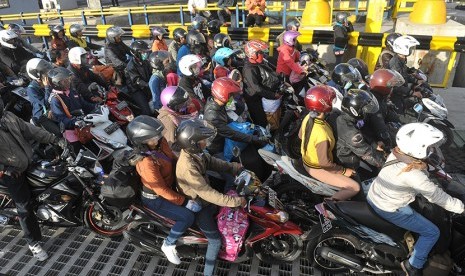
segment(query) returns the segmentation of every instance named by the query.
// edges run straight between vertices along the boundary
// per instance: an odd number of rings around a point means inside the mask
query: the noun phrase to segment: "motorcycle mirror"
[[[418,104],[415,104],[413,108],[416,113],[420,114],[423,110],[423,106],[421,104],[417,103]]]

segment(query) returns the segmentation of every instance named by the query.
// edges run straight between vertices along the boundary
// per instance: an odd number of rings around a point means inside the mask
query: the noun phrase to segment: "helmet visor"
[[[198,76],[200,74],[202,66],[202,62],[200,61],[201,62],[197,62],[191,65],[190,65],[189,69],[190,71],[193,75],[194,76]]]
[[[392,70],[391,69],[391,73],[395,74],[394,75],[387,83],[387,87],[390,88],[398,87],[402,86],[405,82],[405,81],[401,74],[396,71]]]
[[[439,147],[443,142],[444,138],[441,142],[434,145],[429,146],[427,149],[427,155],[426,162],[430,165],[438,169],[444,169],[445,167],[445,159],[441,150]]]
[[[364,114],[369,114],[376,113],[379,109],[379,104],[376,98],[372,94],[368,92],[368,95],[369,93],[371,99],[370,100],[362,109]]]

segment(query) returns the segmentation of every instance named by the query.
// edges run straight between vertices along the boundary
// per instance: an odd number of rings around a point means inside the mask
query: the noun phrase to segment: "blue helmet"
[[[222,66],[225,66],[225,61],[229,58],[234,54],[237,52],[227,47],[222,47],[216,51],[213,57],[213,60],[217,63]]]

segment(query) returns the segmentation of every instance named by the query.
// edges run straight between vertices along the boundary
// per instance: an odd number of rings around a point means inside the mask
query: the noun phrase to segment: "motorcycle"
[[[81,150],[74,159],[69,149],[65,149],[59,158],[54,160],[46,159],[36,159],[26,173],[26,180],[31,189],[32,207],[38,219],[40,224],[61,227],[73,227],[85,225],[98,234],[109,237],[120,236],[126,225],[123,219],[123,211],[106,203],[104,199],[99,196],[103,171],[97,157],[90,150]],[[7,188],[0,184],[0,225],[19,225],[19,215]]]
[[[28,84],[28,79],[24,76],[19,75],[21,77],[12,79],[10,78],[7,79],[6,86],[0,88],[1,97],[5,104],[4,110],[9,111],[13,113],[17,116],[25,121],[29,122],[32,116],[32,105],[28,96],[26,88]]]
[[[118,88],[114,86],[110,86],[109,90],[107,91],[101,86],[94,84],[90,90],[95,91],[102,97],[104,105],[108,107],[110,113],[109,113],[111,121],[117,122],[121,126],[125,126],[134,119],[134,115],[127,102],[119,100],[118,97],[120,92],[119,92]]]
[[[234,180],[237,187],[238,194],[246,196],[248,200],[245,209],[250,225],[246,233],[245,240],[237,257],[234,262],[238,263],[246,261],[252,258],[254,253],[261,260],[271,264],[275,263],[290,262],[298,258],[301,254],[303,242],[300,237],[302,233],[299,227],[288,219],[288,214],[282,210],[282,205],[276,197],[276,193],[270,188],[263,185],[253,172],[244,171]],[[124,237],[142,250],[151,252],[164,257],[161,249],[161,245],[173,226],[173,222],[143,206],[132,205],[128,220],[129,224],[123,233]],[[205,255],[208,242],[203,233],[195,228],[189,228],[178,241],[176,249],[180,257],[186,257],[193,258]]]

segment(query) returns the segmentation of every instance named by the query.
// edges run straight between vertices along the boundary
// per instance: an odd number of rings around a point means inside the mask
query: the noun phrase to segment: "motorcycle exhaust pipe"
[[[360,258],[354,255],[348,254],[332,248],[328,247],[321,247],[319,248],[318,248],[316,253],[320,256],[326,260],[340,264],[341,264],[355,271],[360,272],[362,271],[364,267],[363,260]]]

